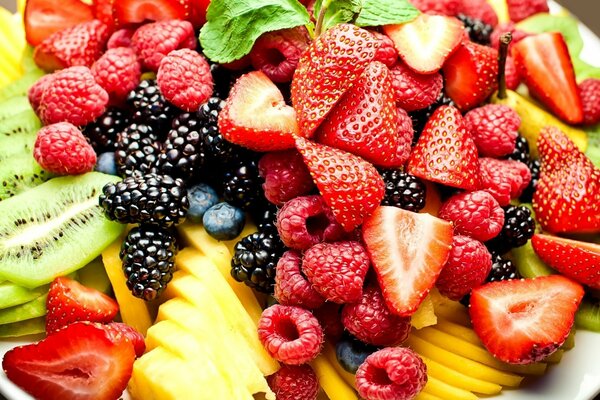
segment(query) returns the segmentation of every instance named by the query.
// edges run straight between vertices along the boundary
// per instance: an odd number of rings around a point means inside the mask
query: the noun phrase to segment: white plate
[[[600,355],[600,334],[579,330],[576,335],[575,348],[566,352],[559,364],[551,366],[544,376],[527,380],[520,388],[513,390],[503,390],[501,395],[492,398],[506,400],[591,400],[600,393],[600,363],[598,359]],[[582,25],[580,29],[585,45],[580,58],[593,65],[600,65],[600,39],[593,34],[588,28]],[[4,395],[8,400],[32,400],[32,398],[9,381],[4,373],[0,370],[0,394]],[[0,340],[0,358],[8,350],[18,345],[26,344],[39,339],[41,336],[36,336],[12,341]],[[557,4],[550,0],[550,6],[553,11],[559,10]],[[130,397],[125,393],[123,399],[126,400]]]

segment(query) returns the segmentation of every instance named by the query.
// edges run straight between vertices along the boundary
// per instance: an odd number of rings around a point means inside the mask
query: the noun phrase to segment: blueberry
[[[336,345],[336,357],[340,365],[347,371],[353,374],[355,374],[360,365],[362,364],[369,355],[378,350],[378,348],[360,341],[349,334],[345,334],[338,342]]]
[[[97,162],[95,168],[96,171],[111,175],[117,175],[117,168],[115,160],[115,152],[106,152],[100,154],[97,158]]]
[[[198,223],[202,221],[203,216],[208,209],[219,202],[219,197],[215,190],[210,186],[200,182],[199,184],[195,185],[188,189],[189,208],[187,214],[187,220]]]
[[[205,229],[209,235],[218,240],[231,240],[238,236],[241,232],[245,223],[245,213],[240,209],[225,202],[221,202],[209,208],[204,214],[202,219]]]

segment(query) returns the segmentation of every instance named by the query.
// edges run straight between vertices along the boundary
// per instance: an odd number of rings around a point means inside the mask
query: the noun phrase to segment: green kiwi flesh
[[[580,305],[578,310],[575,315],[575,323],[577,328],[582,329],[598,332],[600,332],[600,302],[592,298],[584,297],[584,298]]]
[[[38,131],[42,126],[41,122],[32,110],[26,110],[5,121],[0,122],[0,161],[14,154],[33,154],[33,150]]]
[[[511,258],[520,275],[525,278],[534,278],[540,276],[545,276],[557,273],[545,264],[537,255],[533,249],[530,240],[523,246],[511,249],[512,254]]]
[[[51,174],[41,168],[34,158],[32,153],[7,156],[4,160],[0,154],[0,204],[7,199],[27,190],[37,186],[51,178]]]
[[[77,280],[84,286],[95,289],[106,294],[112,293],[112,286],[105,269],[101,257],[98,257],[79,270],[77,272],[78,278]]]
[[[39,317],[46,315],[46,303],[47,293],[26,303],[8,308],[0,310],[0,324],[8,324]]]
[[[31,289],[18,285],[8,281],[0,283],[0,309],[4,309],[26,303],[48,292],[49,286],[45,285]]]
[[[37,334],[44,333],[45,331],[45,316],[40,316],[42,317],[38,317],[16,322],[5,324],[0,325],[0,338],[5,338],[18,337]]]
[[[27,110],[32,110],[27,96],[15,96],[0,102],[0,121],[3,121],[12,118],[14,115]]]
[[[27,96],[28,90],[40,77],[44,75],[44,71],[36,69],[25,74],[17,80],[10,83],[1,89],[0,90],[0,101],[1,101],[17,96]]]
[[[49,283],[56,277],[66,275],[81,268],[100,255],[102,251],[122,233],[125,226],[107,219],[98,203],[98,198],[105,184],[119,180],[121,178],[97,172],[91,172],[83,175],[55,178],[23,193],[0,202],[0,279],[4,279],[29,288],[33,288]]]

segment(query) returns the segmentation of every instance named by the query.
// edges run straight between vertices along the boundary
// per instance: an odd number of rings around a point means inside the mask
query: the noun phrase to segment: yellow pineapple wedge
[[[320,354],[317,358],[310,363],[316,373],[320,385],[330,400],[359,400],[358,396],[354,388],[346,383],[343,378],[339,376],[331,362],[326,358],[324,354]]]
[[[416,312],[411,316],[411,324],[414,328],[419,329],[429,326],[435,325],[437,322],[437,318],[434,307],[433,302],[429,294],[423,301],[420,305]]]

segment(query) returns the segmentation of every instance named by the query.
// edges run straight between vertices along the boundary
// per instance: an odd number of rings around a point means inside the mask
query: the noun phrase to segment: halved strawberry
[[[595,289],[600,289],[600,245],[586,242],[542,234],[536,234],[531,238],[531,243],[536,253],[544,262],[564,275],[580,283]]]
[[[509,280],[490,283],[474,289],[471,294],[469,310],[474,330],[490,353],[502,361],[517,364],[526,364],[540,361],[550,355],[562,345],[569,334],[573,325],[575,313],[585,292],[580,284],[560,275],[552,275],[531,279]]]
[[[401,316],[409,316],[413,314],[434,285],[449,255],[453,237],[453,229],[451,223],[425,213],[417,213],[390,206],[379,206],[362,226],[362,236],[374,268],[387,305],[392,312]]]
[[[570,139],[559,129],[552,127],[545,127],[540,133],[537,144],[541,163],[541,172],[533,198],[533,207],[538,221],[545,230],[553,233],[566,232],[600,232],[600,169],[594,165],[588,157],[580,151]]]
[[[360,156],[373,164],[384,167],[402,167],[408,157],[412,140],[413,132],[402,132],[398,123],[398,113],[395,101],[390,72],[386,66],[380,62],[376,61],[369,64],[355,84],[342,97],[317,131],[317,141],[326,145],[344,150]]]
[[[374,59],[376,51],[381,43],[368,31],[351,24],[338,24],[321,35],[310,45],[301,58],[295,71],[291,87],[291,99],[297,114],[298,124],[303,137],[311,137],[316,129],[322,122],[346,90],[350,88],[367,65]]]
[[[8,378],[17,385],[37,399],[42,400],[70,399],[87,400],[113,400],[119,398],[126,387],[131,376],[135,355],[133,347],[129,341],[114,341],[102,326],[83,322],[74,323],[37,343],[17,347],[7,352],[3,359],[2,366]]]
[[[430,15],[424,13],[412,21],[404,24],[388,25],[383,27],[384,31],[392,40],[403,61],[416,72],[423,74],[429,74],[437,72],[442,66],[448,57],[462,41],[464,33],[464,26],[459,20],[453,17],[438,15]]]
[[[58,277],[51,283],[47,299],[46,333],[51,334],[63,327],[77,321],[83,321],[100,322],[104,323],[112,321],[119,309],[117,302],[114,299],[95,289],[86,287],[76,281],[66,277]]]
[[[187,19],[190,13],[191,4],[191,0],[114,0],[113,15],[116,27],[122,27],[128,24],[135,24],[143,22],[147,20],[156,21],[175,19]]]
[[[119,322],[112,322],[102,326],[111,336],[113,341],[117,341],[125,339],[129,341],[132,345],[135,351],[136,357],[141,357],[143,354],[146,348],[144,336],[131,326],[127,324]]]
[[[206,21],[206,15],[207,9],[210,3],[210,0],[191,0],[190,7],[190,15],[188,19],[194,26],[196,28],[201,27]]]
[[[476,190],[480,184],[479,173],[478,154],[476,146],[471,134],[467,128],[464,118],[456,108],[451,106],[441,106],[431,116],[410,155],[407,168],[408,172],[421,178],[454,187],[470,190]]]
[[[370,216],[373,211],[380,203],[383,198],[385,189],[384,182],[379,173],[373,165],[361,158],[351,153],[324,145],[312,142],[301,137],[296,137],[296,147],[302,155],[311,175],[327,205],[331,208],[336,219],[346,231],[350,232],[360,225],[366,217]]]
[[[114,27],[113,6],[116,0],[93,0],[92,7],[94,18],[99,20],[108,26],[111,33],[114,31]]]
[[[294,148],[294,136],[298,134],[298,129],[295,110],[290,106],[286,105],[283,95],[274,83],[261,71],[253,71],[240,77],[231,90],[224,107],[219,114],[218,123],[219,129],[224,138],[231,142],[258,152],[262,152]]]
[[[447,94],[456,104],[458,108],[464,111],[471,109],[483,103],[497,88],[498,62],[498,51],[494,48],[477,44],[469,41],[464,41],[458,48],[445,64],[443,68],[445,80],[445,90]]]
[[[583,113],[572,62],[567,46],[561,33],[557,32],[549,32],[530,36],[513,45],[512,50],[520,75],[532,94],[558,116],[568,123],[573,124],[581,123],[583,119]]]
[[[94,18],[91,6],[79,0],[27,0],[24,15],[24,20],[26,39],[29,44],[35,46],[54,33]]]

